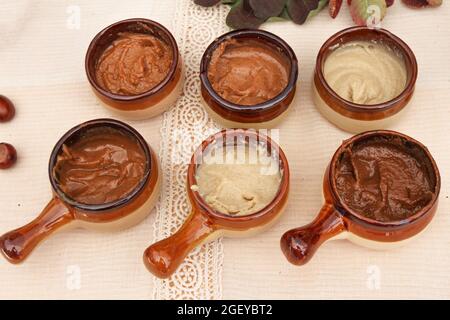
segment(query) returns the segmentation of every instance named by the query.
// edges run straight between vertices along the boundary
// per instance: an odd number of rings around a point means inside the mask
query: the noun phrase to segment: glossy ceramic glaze
[[[347,239],[360,245],[375,249],[387,249],[403,244],[423,231],[433,218],[437,208],[441,182],[438,168],[427,148],[419,142],[405,135],[393,131],[381,130],[366,132],[355,136],[344,142],[334,155],[324,175],[323,190],[325,202],[318,215],[313,222],[305,226],[288,231],[281,238],[281,248],[287,259],[293,264],[302,265],[308,262],[321,244],[332,239]],[[406,219],[398,221],[382,222],[371,219],[354,212],[339,199],[335,183],[333,170],[343,150],[354,143],[377,135],[400,137],[422,150],[428,162],[430,174],[434,176],[434,195],[430,203],[417,213]]]
[[[278,125],[287,114],[296,92],[298,73],[298,63],[297,58],[293,50],[284,40],[273,34],[262,30],[242,29],[229,32],[216,39],[206,50],[202,58],[200,68],[201,90],[202,101],[204,102],[205,108],[211,117],[222,126],[232,128],[252,128],[256,129],[267,128],[272,128]],[[266,43],[286,56],[290,62],[290,70],[288,83],[285,89],[276,97],[266,102],[250,106],[244,106],[229,102],[216,93],[211,84],[208,78],[208,68],[213,53],[221,43],[230,39],[255,39]]]
[[[181,93],[184,80],[184,73],[182,60],[178,50],[177,44],[171,33],[164,27],[158,23],[147,19],[138,18],[120,21],[107,27],[97,34],[90,44],[87,51],[85,61],[85,66],[87,77],[97,97],[103,102],[104,106],[123,117],[127,119],[133,119],[135,120],[149,118],[158,115],[166,110],[175,103]],[[168,74],[160,84],[148,91],[137,95],[123,95],[115,94],[103,89],[97,82],[95,74],[97,62],[104,50],[110,46],[118,37],[121,32],[144,33],[153,35],[161,39],[168,44],[172,49],[174,58]]]
[[[384,129],[395,123],[405,111],[404,109],[413,97],[418,71],[417,61],[413,52],[406,43],[399,38],[388,31],[383,29],[373,29],[365,27],[351,27],[337,33],[327,40],[318,53],[314,75],[313,98],[316,106],[323,116],[338,127],[346,131],[357,133],[370,130],[380,129]],[[364,105],[351,102],[344,99],[334,92],[330,86],[326,82],[323,72],[324,64],[327,58],[337,46],[354,41],[376,41],[385,44],[394,49],[403,55],[407,71],[407,82],[404,91],[397,97],[387,102],[373,105]]]
[[[191,213],[181,228],[172,236],[156,243],[147,248],[143,256],[144,262],[149,271],[161,278],[166,278],[173,274],[191,250],[197,246],[203,243],[224,235],[234,237],[248,236],[264,230],[272,225],[283,212],[288,199],[289,187],[289,169],[288,162],[283,152],[276,143],[266,136],[253,131],[237,129],[238,130],[224,130],[210,137],[202,143],[193,156],[189,165],[187,177],[187,191],[192,206]],[[199,160],[208,146],[217,143],[225,145],[249,142],[249,139],[263,144],[271,155],[278,155],[278,159],[282,176],[279,190],[273,201],[263,209],[253,214],[242,216],[232,216],[220,213],[209,207],[205,201],[198,192],[191,189],[191,185],[196,185],[195,173],[200,162]]]
[[[131,127],[121,122],[110,119],[99,119],[86,122],[75,127],[66,133],[55,146],[50,157],[49,166],[49,177],[53,191],[53,197],[38,217],[28,224],[5,234],[0,237],[0,250],[7,260],[12,263],[19,263],[26,259],[36,246],[51,234],[66,227],[79,227],[101,231],[110,231],[123,229],[135,225],[148,215],[157,200],[160,191],[161,181],[157,157],[139,133]],[[142,148],[147,159],[146,168],[143,179],[129,195],[114,202],[96,205],[90,205],[79,203],[68,197],[62,192],[57,183],[52,172],[62,145],[83,135],[86,130],[95,127],[113,127],[135,138]]]

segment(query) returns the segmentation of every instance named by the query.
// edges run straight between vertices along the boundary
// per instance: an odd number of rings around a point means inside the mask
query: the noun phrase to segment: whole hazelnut
[[[7,169],[14,165],[17,159],[17,154],[16,150],[11,144],[5,143],[0,143],[0,169]]]
[[[15,113],[15,109],[13,104],[10,99],[9,100],[6,96],[0,95],[0,122],[6,122],[10,120],[14,117]]]

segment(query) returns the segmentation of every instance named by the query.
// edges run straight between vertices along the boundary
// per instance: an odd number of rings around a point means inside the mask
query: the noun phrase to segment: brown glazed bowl
[[[388,31],[383,29],[373,29],[366,27],[353,27],[343,30],[335,34],[324,43],[319,52],[317,58],[314,76],[313,97],[316,106],[323,116],[338,127],[346,131],[357,133],[370,130],[380,129],[384,129],[393,124],[401,116],[402,112],[413,96],[416,81],[418,74],[418,66],[414,53],[404,41]],[[337,46],[354,41],[376,41],[387,45],[402,54],[404,58],[407,70],[407,83],[403,92],[398,96],[391,100],[380,104],[368,105],[354,103],[340,97],[327,83],[323,72],[324,64],[327,58]]]
[[[296,265],[303,265],[310,260],[320,245],[329,240],[336,239],[347,239],[357,244],[376,250],[394,248],[404,244],[421,233],[427,226],[434,216],[437,208],[441,182],[438,167],[428,150],[424,145],[408,136],[392,131],[381,130],[366,132],[355,136],[343,142],[332,158],[324,176],[323,191],[325,202],[318,215],[313,222],[305,226],[287,231],[282,237],[280,242],[283,253],[290,262]],[[408,148],[417,148],[423,157],[423,162],[427,169],[434,185],[434,195],[431,201],[422,210],[406,219],[397,221],[383,222],[368,218],[353,211],[340,200],[333,177],[336,164],[343,151],[355,143],[375,136],[392,137],[400,137]]]
[[[283,40],[279,37],[267,31],[252,29],[241,29],[232,31],[221,36],[209,45],[202,58],[200,67],[201,93],[205,108],[212,119],[225,127],[232,128],[252,128],[256,129],[267,128],[272,128],[278,125],[284,118],[287,114],[296,92],[298,73],[298,63],[296,55],[290,46]],[[213,88],[208,77],[208,69],[213,52],[218,48],[220,44],[229,39],[255,39],[270,45],[284,54],[290,62],[290,71],[288,84],[284,90],[277,96],[272,99],[260,104],[250,106],[246,105],[244,106],[230,102],[221,97]]]
[[[192,206],[191,213],[181,228],[173,235],[152,245],[145,250],[143,258],[147,269],[157,277],[166,278],[173,274],[183,261],[189,252],[199,245],[213,240],[221,236],[238,237],[249,236],[265,230],[271,226],[283,212],[288,199],[289,187],[289,168],[287,159],[283,152],[276,143],[268,137],[255,131],[237,129],[235,130],[224,130],[211,136],[202,143],[193,155],[188,168],[187,179],[187,192]],[[264,146],[272,156],[277,156],[279,163],[279,167],[282,177],[279,190],[274,199],[263,209],[253,214],[242,216],[232,216],[224,214],[213,209],[208,205],[198,192],[192,190],[191,186],[196,185],[196,171],[201,162],[202,156],[211,145],[232,145],[255,142]]]
[[[111,119],[98,119],[83,123],[69,130],[56,144],[51,154],[49,164],[49,177],[53,192],[53,197],[38,217],[28,224],[5,234],[0,237],[0,250],[7,260],[14,264],[23,262],[39,243],[58,230],[69,227],[78,227],[100,231],[110,231],[119,230],[130,227],[138,223],[148,215],[158,198],[161,185],[160,171],[157,157],[139,133],[127,124]],[[59,186],[53,174],[53,170],[58,155],[63,145],[82,138],[85,132],[91,128],[100,126],[113,127],[135,138],[142,147],[147,158],[147,167],[143,179],[129,195],[116,201],[97,205],[89,205],[78,202],[65,195]]]
[[[154,21],[141,18],[135,18],[117,22],[105,28],[96,35],[90,44],[87,51],[85,59],[85,68],[88,79],[96,96],[102,101],[104,106],[126,119],[137,120],[153,117],[163,112],[175,103],[181,93],[184,81],[183,66],[176,41],[170,32],[162,25]],[[136,95],[122,95],[112,93],[102,88],[97,82],[95,74],[98,60],[102,54],[119,36],[122,32],[141,33],[150,34],[157,37],[166,43],[172,48],[174,60],[173,61],[167,77],[155,87],[146,92]]]

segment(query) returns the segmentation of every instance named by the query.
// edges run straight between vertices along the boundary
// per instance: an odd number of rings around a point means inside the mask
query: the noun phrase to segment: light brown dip
[[[214,90],[224,99],[233,103],[241,105],[256,105],[270,100],[278,95],[284,90],[287,85],[289,80],[290,64],[287,57],[278,49],[261,41],[250,39],[241,40],[229,39],[221,43],[213,53],[208,68],[208,78]]]
[[[70,145],[63,145],[62,150],[57,159],[53,173],[62,191],[71,198],[83,204],[103,204],[115,201],[123,198],[130,194],[138,185],[144,177],[146,168],[146,157],[144,151],[136,139],[118,130],[108,127],[90,128],[82,138]]]
[[[197,185],[193,185],[191,189],[199,192],[203,199],[214,209],[224,214],[241,216],[251,214],[259,211],[268,205],[275,197],[279,189],[281,181],[281,175],[278,163],[275,159],[267,154],[267,150],[262,147],[253,147],[245,145],[235,147],[231,146],[224,147],[216,147],[211,150],[204,156],[202,164],[197,168],[196,175]]]
[[[143,93],[152,89],[164,80],[168,74],[173,61],[173,52],[169,45],[160,39],[152,35],[137,33],[130,33],[126,32],[120,34],[119,38],[113,42],[111,46],[104,51],[97,62],[95,75],[98,83],[103,89],[115,94],[126,95],[135,95]]]

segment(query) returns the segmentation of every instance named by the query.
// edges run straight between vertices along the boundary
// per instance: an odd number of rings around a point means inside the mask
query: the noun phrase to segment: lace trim
[[[187,198],[186,189],[186,179],[187,165],[194,150],[209,135],[220,130],[208,116],[201,104],[200,93],[199,67],[201,58],[206,47],[217,37],[228,30],[224,22],[229,8],[221,5],[209,8],[205,8],[195,5],[192,0],[177,0],[176,8],[176,18],[174,24],[174,31],[185,66],[186,79],[182,95],[175,106],[164,114],[161,134],[160,157],[163,175],[163,186],[161,200],[157,208],[157,215],[154,227],[154,237],[155,241],[162,239],[174,233],[182,224],[190,212],[190,204]],[[171,278],[164,280],[155,278],[153,297],[157,299],[220,299],[222,295],[221,275],[223,262],[223,247],[221,238],[195,249]]]

